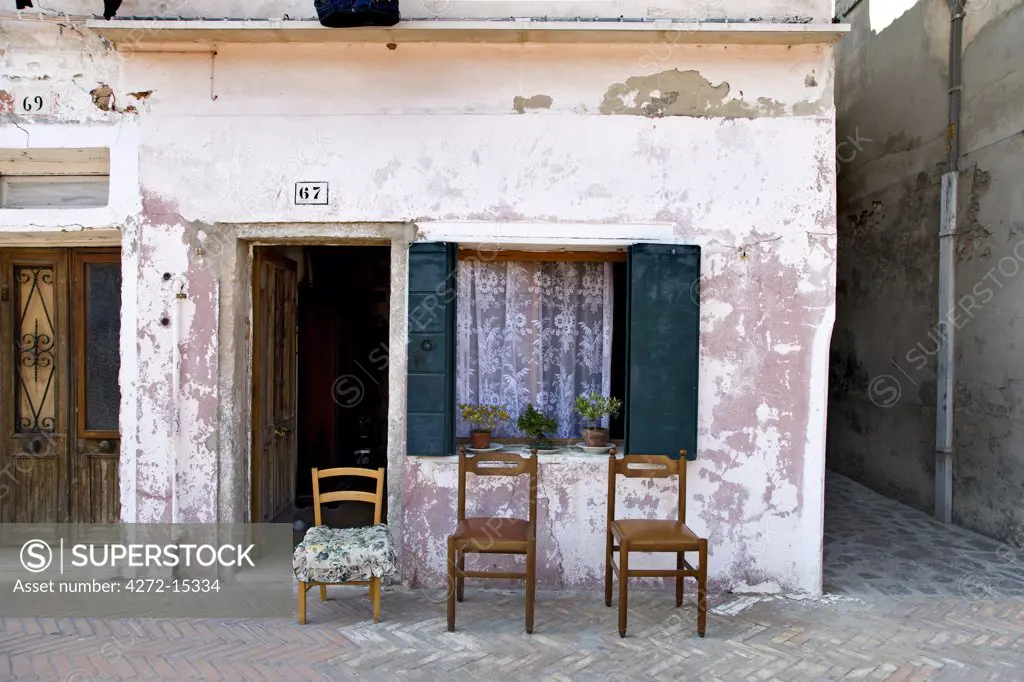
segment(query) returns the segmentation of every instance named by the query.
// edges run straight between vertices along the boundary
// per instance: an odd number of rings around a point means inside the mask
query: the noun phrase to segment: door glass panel
[[[55,303],[54,270],[52,266],[14,266],[15,300],[18,304],[15,323],[15,378],[16,388],[15,415],[15,432],[20,433],[54,432],[56,424],[55,380],[56,376],[54,319]]]
[[[86,430],[117,431],[118,419],[120,396],[118,381],[121,285],[121,271],[119,262],[92,262],[84,264],[85,306],[84,345]]]

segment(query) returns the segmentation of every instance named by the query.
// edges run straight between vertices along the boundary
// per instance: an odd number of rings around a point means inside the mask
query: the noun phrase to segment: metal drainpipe
[[[955,303],[955,287],[959,141],[962,81],[961,76],[961,62],[964,8],[965,0],[949,0],[951,20],[949,48],[949,90],[948,159],[947,172],[942,176],[939,237],[940,244],[939,263],[939,348],[937,368],[937,403],[935,459],[935,516],[945,523],[952,523],[952,471],[954,451],[953,428],[954,404],[955,330],[950,321]]]

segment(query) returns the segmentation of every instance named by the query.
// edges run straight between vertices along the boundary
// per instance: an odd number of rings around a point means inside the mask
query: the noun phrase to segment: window
[[[108,176],[5,175],[0,177],[0,208],[13,209],[54,208],[78,208],[101,207],[108,205],[109,183]]]
[[[677,456],[682,449],[691,457],[696,454],[700,247],[662,244],[633,244],[625,255],[557,254],[493,252],[459,260],[457,245],[446,243],[413,243],[409,256],[409,354],[407,406],[407,455],[446,455],[455,453],[456,435],[466,435],[469,427],[456,419],[456,402],[504,403],[515,416],[531,401],[559,421],[559,437],[577,437],[580,425],[570,403],[577,394],[592,388],[624,399],[623,415],[610,424],[611,437],[622,436],[626,452]],[[516,435],[513,425],[506,424],[495,435]]]
[[[0,209],[76,208],[107,207],[110,188],[110,151],[106,148],[0,148]]]
[[[583,424],[574,410],[575,396],[589,391],[611,394],[613,355],[613,260],[626,254],[578,254],[570,261],[560,254],[530,253],[479,257],[472,251],[458,263],[456,342],[456,403],[496,404],[505,406],[513,417],[495,430],[495,437],[519,437],[516,420],[529,403],[558,421],[558,430],[551,436],[568,439],[580,434]],[[459,421],[456,436],[469,436],[469,424]]]

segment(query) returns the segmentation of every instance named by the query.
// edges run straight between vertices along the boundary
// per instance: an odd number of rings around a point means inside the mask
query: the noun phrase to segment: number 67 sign
[[[295,190],[294,203],[297,205],[328,205],[329,183],[325,182],[295,182]]]

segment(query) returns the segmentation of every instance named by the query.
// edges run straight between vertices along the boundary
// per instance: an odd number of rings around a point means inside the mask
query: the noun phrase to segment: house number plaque
[[[306,182],[295,182],[295,188],[294,203],[297,205],[328,205],[329,182]]]

